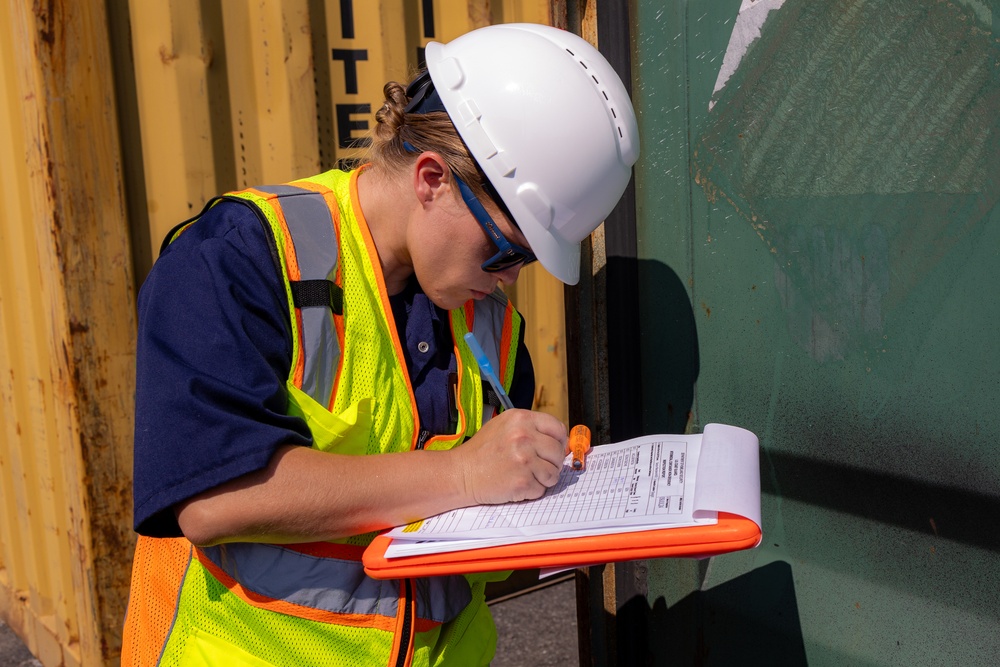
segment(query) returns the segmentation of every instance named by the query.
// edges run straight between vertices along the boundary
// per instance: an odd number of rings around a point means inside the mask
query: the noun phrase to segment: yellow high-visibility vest
[[[123,665],[337,665],[367,667],[374,665],[487,665],[493,656],[497,635],[483,596],[486,582],[507,574],[379,581],[364,574],[360,557],[372,534],[337,541],[294,545],[232,543],[199,549],[183,538],[139,538],[133,565],[132,585],[123,638]],[[292,364],[287,384],[290,414],[301,416],[310,428],[315,449],[354,455],[455,447],[478,430],[493,411],[484,404],[479,367],[463,342],[464,333],[473,330],[509,390],[522,320],[501,291],[448,313],[458,362],[459,421],[455,434],[422,438],[416,406],[375,248],[357,199],[357,172],[333,171],[285,185],[248,189],[225,196],[251,205],[272,234],[276,260],[285,283],[292,335]]]

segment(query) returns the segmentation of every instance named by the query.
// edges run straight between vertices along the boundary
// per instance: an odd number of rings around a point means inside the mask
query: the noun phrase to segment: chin
[[[470,297],[463,300],[461,296],[452,296],[437,294],[434,295],[428,294],[428,298],[438,307],[444,310],[453,310],[462,306]]]

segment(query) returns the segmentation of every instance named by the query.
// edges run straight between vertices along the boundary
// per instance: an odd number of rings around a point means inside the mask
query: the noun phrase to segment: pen
[[[591,433],[588,427],[584,425],[577,425],[571,429],[569,437],[569,448],[572,453],[572,468],[575,470],[584,470],[586,455],[590,448],[591,438]]]
[[[509,397],[503,388],[492,368],[491,364],[489,360],[473,334],[470,332],[465,334],[464,339],[476,359],[482,373],[490,384],[499,398],[505,411],[514,407]]]

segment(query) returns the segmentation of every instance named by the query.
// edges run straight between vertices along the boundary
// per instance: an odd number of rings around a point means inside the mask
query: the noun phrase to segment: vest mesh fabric
[[[144,601],[126,620],[125,642],[133,647],[123,654],[123,664],[203,665],[244,664],[368,666],[385,664],[397,645],[398,617],[381,614],[353,614],[326,612],[263,596],[245,588],[182,539],[169,541],[140,538],[133,577],[132,598]],[[354,218],[354,210],[361,211],[356,198],[356,177],[333,171],[293,185],[332,190],[339,205],[340,267],[344,292],[342,321],[339,317],[342,357],[331,413],[338,415],[361,401],[373,407],[364,454],[410,450],[415,439],[417,411],[376,255],[365,221]],[[416,637],[411,666],[487,664],[492,659],[496,634],[483,594],[488,575],[467,577],[473,600],[443,626],[414,618]],[[284,229],[280,202],[252,190],[237,195],[253,201],[266,217],[277,241],[282,266],[293,280],[297,271],[294,247]],[[461,394],[465,411],[470,417],[455,436],[435,441],[436,448],[450,448],[479,428],[481,414],[468,406],[481,400],[481,381],[473,363]],[[293,325],[293,378],[306,352]],[[346,543],[367,545],[372,534],[347,538]],[[501,352],[512,360],[510,349]]]
[[[406,373],[401,361],[403,357],[388,299],[381,273],[373,268],[373,260],[377,261],[376,252],[366,225],[355,219],[350,178],[335,179],[333,189],[341,206],[341,247],[342,275],[364,278],[344,283],[344,347],[341,371],[332,412],[340,413],[360,399],[385,396],[408,397],[409,409],[404,409],[400,400],[377,400],[374,407],[373,424],[366,453],[373,454],[412,449],[415,426],[416,405]]]
[[[394,641],[393,632],[319,622],[295,617],[246,604],[240,593],[228,588],[199,562],[194,560],[185,581],[171,639],[164,651],[160,664],[166,666],[258,664],[289,665],[332,665],[347,667],[363,667],[384,662],[385,656],[391,653]],[[213,600],[211,605],[199,604],[204,599]],[[336,656],[331,653],[331,646],[339,647]]]
[[[123,630],[123,645],[122,650],[123,664],[154,665],[158,660],[165,641],[173,626],[180,587],[191,560],[192,550],[190,543],[182,538],[172,539],[157,539],[139,536],[133,558],[133,573],[130,590],[130,600]]]

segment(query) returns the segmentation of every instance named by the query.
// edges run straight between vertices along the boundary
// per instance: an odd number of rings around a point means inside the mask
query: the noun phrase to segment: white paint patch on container
[[[731,76],[735,72],[750,46],[761,34],[761,29],[771,12],[777,10],[784,4],[785,0],[743,0],[740,8],[714,88],[712,98],[709,102],[709,111],[714,107],[716,94],[723,89]]]

